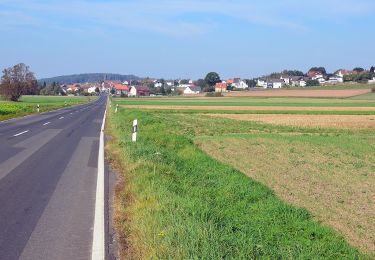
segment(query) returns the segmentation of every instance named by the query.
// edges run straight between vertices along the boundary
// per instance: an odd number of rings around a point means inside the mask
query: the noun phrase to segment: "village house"
[[[193,94],[197,94],[201,93],[201,87],[193,85],[190,85],[188,86],[184,89],[183,94],[189,95]]]
[[[87,92],[90,94],[94,94],[96,91],[97,86],[93,85],[91,85],[88,89],[87,87]]]
[[[300,87],[305,87],[306,85],[306,81],[304,77],[300,76],[294,76],[290,78],[290,84],[291,86]]]
[[[286,85],[290,85],[291,84],[290,80],[291,82],[291,77],[289,76],[282,75],[280,78],[280,80],[284,80],[284,81]]]
[[[165,84],[170,87],[173,87],[174,85],[174,81],[166,81]]]
[[[163,85],[161,82],[157,81],[155,81],[154,84],[154,88],[161,88]]]
[[[124,95],[126,95],[127,96],[129,92],[129,88],[128,85],[126,85],[118,83],[114,83],[111,88],[115,90],[115,95],[119,96]]]
[[[224,92],[228,92],[227,88],[227,84],[224,80],[224,82],[218,83],[216,83],[215,88],[215,92],[220,92],[220,93]]]
[[[188,83],[186,84],[180,84],[179,83],[178,88],[181,88],[186,89],[187,87],[191,87],[195,85],[193,84]]]
[[[241,78],[234,78],[233,81],[233,83],[231,83],[231,86],[236,89],[247,89],[248,87],[248,86],[245,81],[240,79]]]
[[[80,85],[78,84],[68,84],[66,87],[66,91],[69,92],[74,93],[78,91],[80,87]]]
[[[150,89],[146,86],[131,86],[129,91],[128,94],[129,97],[133,97],[146,96],[150,96]]]
[[[337,76],[338,75],[334,75],[330,76],[327,82],[327,83],[331,84],[335,84],[334,85],[339,83],[343,83],[343,77]]]
[[[258,78],[260,79],[257,79],[257,86],[260,87],[267,88],[267,80],[262,78]]]
[[[272,88],[276,89],[283,88],[285,85],[285,81],[280,79],[272,79],[267,81],[267,87],[265,88]]]
[[[358,74],[358,72],[356,71],[350,70],[340,69],[338,70],[334,73],[334,74],[339,77],[343,78],[344,76],[354,74]]]

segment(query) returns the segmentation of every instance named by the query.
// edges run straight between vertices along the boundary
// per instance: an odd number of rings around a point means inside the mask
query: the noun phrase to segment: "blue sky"
[[[90,1],[52,0],[47,1],[17,0],[0,0],[0,69],[22,62],[30,66],[38,78],[61,75],[90,72],[109,72],[161,78],[200,78],[210,71],[216,71],[224,78],[237,76],[249,78],[285,69],[297,69],[305,71],[314,66],[325,66],[328,71],[344,68],[351,69],[357,66],[368,68],[375,63],[375,0],[317,0],[313,1],[287,0],[248,1],[194,0],[185,1],[177,0],[153,1],[149,0],[129,1],[111,0],[107,1],[95,0]]]

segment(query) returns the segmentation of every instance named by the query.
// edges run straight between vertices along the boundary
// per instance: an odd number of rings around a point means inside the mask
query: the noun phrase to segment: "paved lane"
[[[92,231],[94,221],[98,153],[100,130],[105,109],[106,97],[102,96],[98,101],[88,104],[35,116],[0,123],[0,259],[91,259]]]

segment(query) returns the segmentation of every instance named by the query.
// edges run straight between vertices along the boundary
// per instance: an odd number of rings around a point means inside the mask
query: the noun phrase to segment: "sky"
[[[214,0],[141,0],[137,1],[123,0],[80,0],[76,1],[68,0],[0,0],[0,70],[22,62],[28,65],[38,78],[72,74],[96,72],[130,74],[145,77],[172,79],[173,78],[202,78],[210,71],[218,72],[222,79],[234,77],[251,78],[288,69],[297,69],[305,72],[312,66],[324,66],[330,73],[341,68],[352,69],[359,66],[367,69],[375,64],[375,0],[317,0],[313,1],[297,0],[270,0],[254,1],[234,0],[230,1]]]

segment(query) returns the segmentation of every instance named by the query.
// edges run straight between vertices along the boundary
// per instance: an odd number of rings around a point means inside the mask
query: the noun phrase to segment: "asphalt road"
[[[99,142],[100,130],[105,109],[106,97],[102,96],[97,101],[83,105],[38,115],[21,118],[0,123],[0,259],[90,259],[93,233],[97,172]]]

